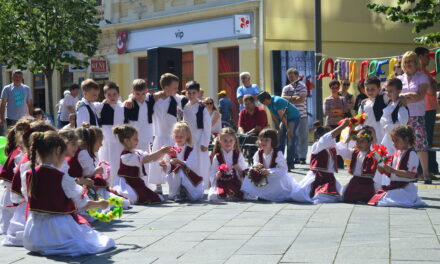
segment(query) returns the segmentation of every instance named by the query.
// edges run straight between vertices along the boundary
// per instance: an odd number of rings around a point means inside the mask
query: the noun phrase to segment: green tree
[[[436,28],[437,32],[431,32],[415,38],[415,42],[431,46],[436,45],[440,43],[440,32],[438,32],[440,19],[440,0],[397,0],[397,6],[391,6],[382,4],[368,3],[366,7],[378,13],[385,14],[388,20],[395,22],[410,24],[413,24],[412,33],[419,33],[432,27],[437,26]]]
[[[96,8],[96,0],[0,0],[0,62],[9,68],[15,66],[21,69],[28,69],[33,73],[43,72],[46,78],[49,96],[48,111],[53,114],[54,109],[53,98],[52,76],[55,70],[63,71],[66,64],[82,65],[87,66],[87,57],[91,57],[95,54],[99,43],[98,38],[100,34],[98,12]],[[82,59],[71,54],[81,55]]]

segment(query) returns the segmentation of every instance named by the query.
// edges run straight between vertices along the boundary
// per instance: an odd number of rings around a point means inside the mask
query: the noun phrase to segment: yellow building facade
[[[252,82],[258,84],[260,88],[272,92],[282,89],[274,87],[274,75],[279,74],[274,72],[273,51],[314,51],[314,1],[310,0],[105,0],[99,8],[102,12],[100,44],[98,52],[94,59],[107,61],[107,73],[93,73],[90,67],[84,72],[70,74],[74,83],[88,77],[114,81],[120,86],[122,99],[130,93],[132,79],[146,78],[144,65],[147,60],[147,49],[170,34],[178,33],[181,28],[196,31],[185,35],[193,35],[184,43],[179,45],[178,35],[168,43],[168,47],[179,48],[189,57],[186,69],[191,68],[188,76],[198,81],[205,92],[205,96],[210,96],[216,100],[218,91],[225,85],[224,79],[233,78],[237,81],[239,72],[251,72]],[[323,54],[332,57],[367,58],[398,55],[415,48],[410,26],[386,21],[384,17],[376,14],[365,7],[366,2],[349,0],[322,0],[322,42]],[[234,48],[237,55],[229,55],[228,59],[233,60],[238,66],[231,67],[231,73],[222,69],[220,54]],[[243,15],[249,18],[248,31],[243,34],[233,32],[239,28],[236,19]],[[61,83],[64,75],[58,74],[54,79],[54,87],[59,87],[53,95],[55,102],[62,97]],[[121,32],[127,32],[126,50],[118,55],[118,43]],[[216,23],[212,32],[197,32],[197,28]],[[328,78],[323,81],[323,98],[329,95]],[[222,38],[208,37],[218,31]],[[4,68],[2,76],[7,76],[8,72]],[[3,77],[3,84],[8,83],[8,78]],[[230,25],[230,19],[236,20]],[[351,92],[355,92],[353,83]],[[28,74],[24,77],[34,78]]]

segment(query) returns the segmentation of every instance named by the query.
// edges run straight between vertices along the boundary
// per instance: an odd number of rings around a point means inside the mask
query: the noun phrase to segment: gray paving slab
[[[94,256],[83,256],[78,258],[48,257],[32,254],[21,248],[0,247],[0,263],[134,263],[205,263],[249,263],[253,264],[294,263],[438,263],[440,258],[440,185],[429,186],[419,185],[419,193],[430,207],[416,209],[398,208],[381,208],[363,205],[341,204],[326,204],[318,205],[294,203],[234,202],[210,203],[206,201],[195,203],[168,203],[151,206],[136,206],[126,211],[122,219],[109,223],[94,223],[95,228],[116,240],[117,248]],[[343,184],[347,183],[350,178],[344,170],[336,177]],[[300,166],[293,177],[300,180],[307,171]]]

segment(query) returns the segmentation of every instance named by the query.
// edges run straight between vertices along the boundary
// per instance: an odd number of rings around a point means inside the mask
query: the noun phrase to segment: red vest
[[[412,148],[410,149],[408,149],[403,156],[398,165],[398,170],[402,170],[407,171],[408,169],[408,163],[410,155],[411,152],[414,151]]]
[[[81,149],[78,149],[74,156],[75,157],[67,157],[66,159],[69,166],[69,168],[68,172],[71,177],[77,178],[81,178],[83,175],[82,167],[78,160],[78,156]]]
[[[11,191],[17,194],[18,195],[23,196],[21,189],[22,184],[21,183],[21,173],[20,169],[21,165],[27,162],[29,162],[29,159],[27,153],[25,153],[17,166],[17,168],[16,172],[15,172],[12,180]]]
[[[336,149],[335,147],[332,147],[328,149],[325,149],[316,154],[312,154],[311,156],[310,169],[324,170],[328,170],[329,164],[329,159],[333,159],[334,169],[335,172],[338,172],[337,156]]]
[[[203,181],[203,178],[197,174],[192,170],[185,165],[181,166],[177,166],[179,167],[171,166],[171,170],[174,172],[175,172],[179,169],[183,169],[187,177],[191,182],[194,185],[192,186],[196,186],[199,184]],[[185,162],[188,158],[193,149],[192,147],[187,146],[185,150],[183,159]]]
[[[217,160],[219,164],[219,165],[224,164],[226,164],[223,155],[221,151],[220,152],[216,154]],[[234,150],[233,151],[233,162],[232,166],[236,165],[238,163],[239,153],[238,151]],[[236,173],[235,169],[232,169],[232,175],[236,175]]]
[[[21,151],[20,147],[16,147],[11,153],[8,157],[0,173],[0,179],[1,179],[7,182],[12,182],[13,177],[14,173],[13,170],[15,167],[14,159]]]
[[[374,165],[375,161],[373,157],[369,158],[366,156],[363,161],[361,172],[361,175],[355,175],[357,176],[361,176],[374,177],[377,167],[377,165]],[[352,176],[355,169],[357,161],[359,154],[360,151],[357,149],[355,149],[352,155],[350,166],[348,171]]]
[[[29,195],[29,206],[30,210],[39,212],[57,214],[70,214],[77,211],[76,205],[71,199],[67,197],[62,187],[62,178],[64,173],[54,168],[42,165],[37,167],[34,175],[30,169],[26,175],[28,189],[29,194],[31,193],[31,185],[30,184],[33,177],[37,177],[34,182],[37,186],[34,195]]]
[[[135,166],[129,166],[124,164],[121,159],[120,164],[120,166],[118,172],[118,176],[126,178],[138,178],[139,176],[139,167]],[[132,152],[128,151],[124,150],[121,154],[121,156],[127,154]]]
[[[276,149],[273,149],[273,152],[269,168],[275,168],[277,164],[276,161],[276,160],[278,153],[278,149],[274,148]],[[259,158],[259,162],[264,166],[264,162],[263,151],[262,149],[259,149],[258,154]]]

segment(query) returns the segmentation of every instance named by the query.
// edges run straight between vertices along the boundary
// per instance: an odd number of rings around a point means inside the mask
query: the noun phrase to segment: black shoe
[[[292,172],[295,168],[295,166],[293,165],[289,166],[288,167],[288,172]]]
[[[305,159],[301,159],[300,162],[301,165],[306,165],[307,164]]]
[[[424,184],[432,184],[432,180],[424,180]]]
[[[300,164],[300,160],[299,159],[295,159],[294,162],[294,164]]]

